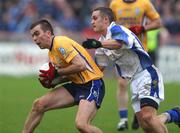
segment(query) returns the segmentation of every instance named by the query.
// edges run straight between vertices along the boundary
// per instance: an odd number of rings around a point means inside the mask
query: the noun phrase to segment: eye
[[[32,34],[32,37],[36,37],[39,36],[40,32],[36,31]]]
[[[97,20],[97,17],[95,16],[92,17],[93,20]]]
[[[36,36],[38,36],[40,34],[37,30],[34,34]]]

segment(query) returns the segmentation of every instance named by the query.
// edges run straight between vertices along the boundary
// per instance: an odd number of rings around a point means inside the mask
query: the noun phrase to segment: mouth
[[[93,29],[97,28],[95,27],[97,26],[92,26]]]
[[[35,43],[40,47],[38,48],[42,48],[40,44],[42,44],[40,42],[39,43]]]
[[[39,47],[40,43],[40,42],[35,44],[37,44]]]

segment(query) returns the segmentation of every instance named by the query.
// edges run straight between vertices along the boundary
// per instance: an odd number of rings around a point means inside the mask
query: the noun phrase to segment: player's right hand
[[[55,76],[57,73],[57,71],[54,66],[50,61],[49,64],[49,69],[47,70],[39,70],[41,74],[39,74],[39,77],[45,79],[43,80],[47,80],[52,81],[55,77]]]
[[[89,49],[102,47],[102,45],[100,41],[93,39],[87,39],[87,40],[83,42],[82,46],[85,48]]]

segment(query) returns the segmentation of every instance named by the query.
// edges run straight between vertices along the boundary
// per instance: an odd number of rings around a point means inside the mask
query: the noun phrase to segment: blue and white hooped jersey
[[[132,78],[136,73],[137,72],[141,71],[152,65],[152,62],[148,54],[143,48],[141,43],[135,34],[128,29],[123,26],[119,25],[114,22],[113,21],[107,29],[107,33],[106,36],[101,36],[99,39],[99,41],[107,40],[109,39],[113,39],[122,43],[123,42],[124,42],[121,48],[115,50],[111,50],[104,48],[98,48],[95,53],[95,55],[96,63],[100,66],[107,66],[108,64],[108,60],[112,60],[114,63],[117,69],[118,73],[121,77],[128,78]]]

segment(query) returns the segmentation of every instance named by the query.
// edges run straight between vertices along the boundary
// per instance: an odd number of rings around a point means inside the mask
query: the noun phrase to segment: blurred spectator
[[[29,4],[25,5],[24,4],[24,9],[22,11],[20,16],[19,21],[16,27],[16,32],[20,32],[23,33],[27,31],[28,31],[29,27],[35,19],[39,18],[38,17],[36,13],[37,13],[37,8],[33,2],[29,2]]]
[[[59,26],[63,27],[68,30],[73,31],[82,31],[84,27],[88,27],[90,22],[86,22],[88,21],[90,16],[91,10],[95,4],[100,2],[97,0],[75,0],[77,1],[71,0],[35,0],[37,1],[29,0],[0,0],[2,1],[0,5],[2,11],[0,14],[2,16],[0,20],[1,23],[0,28],[1,32],[2,30],[12,32],[23,32],[27,31],[27,27],[28,27],[30,23],[36,19],[46,16],[51,16],[51,18],[59,24]],[[105,0],[100,3],[104,2],[105,4]]]
[[[166,24],[171,23],[174,19],[173,14],[173,10],[171,5],[172,3],[172,1],[164,1],[164,3],[162,5],[162,10],[161,8],[162,14],[161,14],[163,22]]]
[[[81,24],[84,24],[82,23],[84,22],[81,23],[77,16],[76,16],[75,12],[72,7],[68,4],[66,0],[60,0],[62,1],[55,0],[56,6],[58,9],[62,14],[60,15],[56,18],[59,23],[59,25],[63,27],[68,30],[75,31],[80,31],[81,29]]]
[[[169,21],[165,21],[165,25],[168,29],[171,34],[179,34],[180,32],[180,1],[178,2],[174,5],[174,14],[173,12],[174,16],[172,17],[171,17]]]
[[[59,27],[68,32],[76,32],[88,34],[91,30],[89,21],[91,16],[90,15],[93,8],[97,6],[106,6],[111,0],[0,0],[0,35],[3,32],[14,32],[23,33],[27,32],[30,24],[37,19],[43,18],[47,18],[54,22],[58,28]],[[170,33],[175,39],[173,40],[180,42],[180,14],[180,4],[179,0],[152,0],[161,16],[163,21],[164,25]],[[92,36],[97,36],[92,33],[91,31]]]

